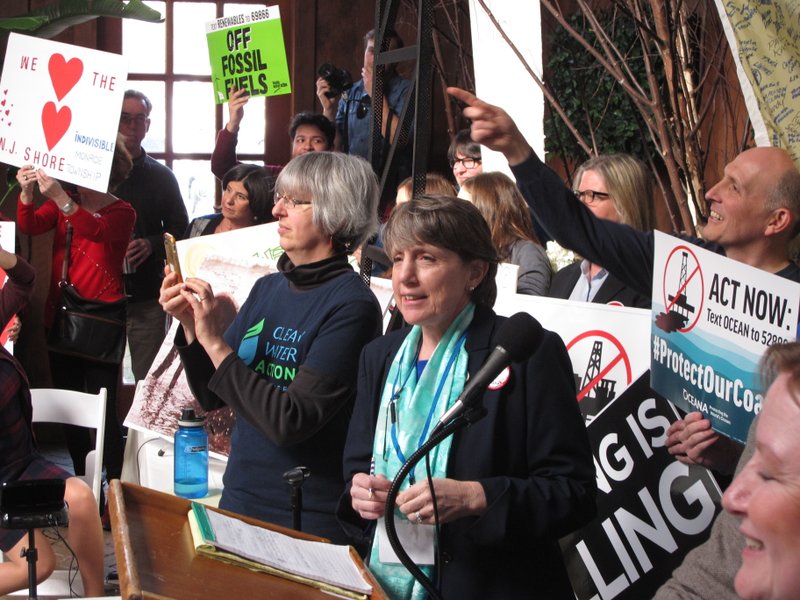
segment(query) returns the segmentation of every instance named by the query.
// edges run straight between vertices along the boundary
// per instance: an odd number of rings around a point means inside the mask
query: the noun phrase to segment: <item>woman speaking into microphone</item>
[[[595,476],[587,434],[577,406],[571,365],[563,343],[554,333],[544,331],[540,346],[529,359],[506,368],[490,385],[483,399],[488,416],[441,442],[430,454],[433,495],[421,463],[409,474],[397,498],[395,520],[404,549],[414,537],[415,563],[438,584],[443,598],[568,598],[572,593],[556,540],[589,521],[595,513]],[[383,522],[386,498],[393,479],[407,458],[421,446],[444,413],[457,401],[470,374],[474,376],[495,346],[503,319],[493,313],[497,259],[488,226],[475,206],[456,198],[422,196],[396,208],[387,225],[384,242],[393,266],[393,290],[398,309],[410,326],[367,344],[361,356],[357,396],[344,453],[344,470],[349,486],[339,505],[338,516],[350,535],[368,547],[369,567],[392,598],[422,598],[425,590],[400,563],[381,548],[388,545]],[[434,494],[441,529],[435,541]],[[437,546],[441,562],[435,565],[433,547]]]

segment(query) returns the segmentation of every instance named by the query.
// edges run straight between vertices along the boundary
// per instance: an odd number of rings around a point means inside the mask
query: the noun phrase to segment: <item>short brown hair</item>
[[[474,260],[485,261],[489,267],[483,281],[471,292],[471,301],[492,307],[497,295],[495,278],[498,260],[487,223],[479,211],[471,204],[459,198],[447,196],[422,195],[397,206],[388,220],[384,235],[384,244],[390,258],[395,252],[417,244],[430,244],[456,253],[465,263]]]

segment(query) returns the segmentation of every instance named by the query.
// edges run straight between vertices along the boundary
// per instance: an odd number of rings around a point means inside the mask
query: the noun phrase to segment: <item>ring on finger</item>
[[[416,522],[419,524],[421,524],[423,520],[423,518],[419,510],[416,513]]]

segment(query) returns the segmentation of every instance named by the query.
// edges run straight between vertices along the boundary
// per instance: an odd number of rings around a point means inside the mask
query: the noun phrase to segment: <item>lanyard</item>
[[[427,438],[428,434],[444,384],[448,377],[450,371],[465,342],[467,332],[464,332],[457,341],[454,349],[449,358],[448,362],[436,389],[424,426],[417,443],[418,450]],[[411,373],[416,368],[413,364],[401,387],[397,388],[399,377],[399,369],[393,385],[393,394],[389,405],[391,421],[391,438],[396,456],[401,463],[406,463],[406,458],[400,446],[397,434],[397,413],[396,402]],[[415,485],[416,480],[413,469],[409,476],[410,485]],[[401,356],[401,365],[403,361]]]

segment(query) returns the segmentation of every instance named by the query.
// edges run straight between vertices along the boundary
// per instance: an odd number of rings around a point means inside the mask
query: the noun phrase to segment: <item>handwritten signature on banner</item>
[[[800,30],[795,25],[800,18],[800,4],[795,0],[762,0],[755,5],[749,0],[725,0],[723,5],[738,45],[738,56],[752,86],[767,133],[771,145],[788,149],[796,163],[800,166],[800,54]]]

